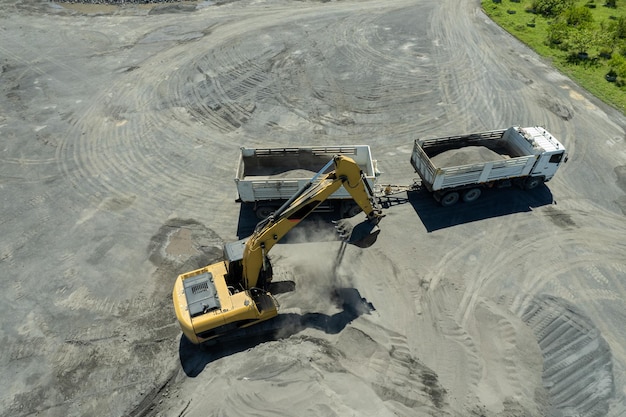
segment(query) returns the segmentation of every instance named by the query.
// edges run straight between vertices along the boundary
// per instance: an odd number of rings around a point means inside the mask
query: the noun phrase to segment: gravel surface
[[[624,116],[603,105],[488,20],[475,0],[304,1],[270,0],[115,6],[0,0],[0,276],[4,283],[1,297],[0,416],[305,416],[623,416],[626,412],[626,335],[623,324],[626,307],[626,149]],[[341,144],[370,144],[385,184],[409,185],[415,176],[409,161],[414,139],[504,128],[515,125],[543,125],[564,143],[571,157],[549,184],[527,192],[518,189],[486,190],[477,202],[442,209],[427,192],[403,192],[388,198],[378,240],[371,248],[342,247],[325,217],[302,223],[271,251],[276,279],[295,281],[297,290],[278,295],[282,310],[274,333],[258,340],[223,343],[201,351],[182,339],[172,308],[171,291],[176,275],[220,259],[223,243],[247,236],[257,223],[254,214],[238,206],[233,179],[240,147],[323,146]]]

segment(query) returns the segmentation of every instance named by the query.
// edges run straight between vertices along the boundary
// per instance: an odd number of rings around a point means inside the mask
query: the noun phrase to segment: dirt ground
[[[626,414],[626,167],[625,118],[586,93],[488,20],[475,0],[298,1],[251,0],[135,6],[65,6],[38,0],[0,1],[0,276],[3,281],[0,340],[0,413],[4,416],[380,416],[622,416]],[[413,138],[504,128],[513,125],[543,125],[569,149],[569,161],[546,186],[528,192],[516,189],[490,190],[474,203],[441,208],[424,192],[402,192],[388,200],[377,243],[370,248],[342,247],[326,221],[314,219],[296,229],[272,251],[276,280],[295,280],[297,290],[280,295],[279,334],[261,340],[223,343],[201,350],[185,342],[175,320],[170,294],[176,275],[220,259],[222,243],[247,236],[255,224],[254,216],[236,202],[234,178],[239,147],[357,144],[369,144],[381,170],[380,184],[408,185],[416,178],[409,161]]]

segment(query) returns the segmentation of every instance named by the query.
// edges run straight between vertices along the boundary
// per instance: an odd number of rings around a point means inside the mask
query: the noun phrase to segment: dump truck
[[[235,176],[236,189],[238,194],[236,200],[251,207],[259,219],[264,219],[274,212],[315,175],[321,166],[325,165],[339,154],[349,157],[358,165],[364,176],[366,184],[370,189],[374,189],[377,175],[376,161],[372,159],[369,145],[350,145],[348,146],[327,146],[315,147],[311,146],[271,148],[241,148]],[[331,211],[340,213],[341,217],[353,217],[362,210],[354,201],[346,189],[340,188],[329,197],[316,211]]]
[[[501,188],[516,185],[528,190],[533,189],[551,180],[560,166],[567,161],[567,153],[565,147],[550,133],[542,127],[521,127],[516,126],[505,129],[453,136],[419,139],[415,140],[410,162],[421,179],[423,188],[427,189],[442,206],[451,206],[460,201],[471,202],[479,198],[484,188]]]

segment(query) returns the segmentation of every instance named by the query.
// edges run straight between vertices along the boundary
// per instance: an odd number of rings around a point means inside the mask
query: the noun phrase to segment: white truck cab
[[[561,164],[566,162],[567,156],[565,148],[555,137],[542,127],[527,127],[523,128],[517,127],[515,129],[519,134],[531,148],[529,151],[538,156],[538,159],[529,175],[532,177],[540,177],[546,182],[552,179]]]

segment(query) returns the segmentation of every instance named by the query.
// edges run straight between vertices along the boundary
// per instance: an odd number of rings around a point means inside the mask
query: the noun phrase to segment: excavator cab
[[[225,243],[223,252],[224,262],[226,269],[226,278],[227,285],[238,291],[248,287],[240,280],[243,275],[243,261],[245,249],[248,238],[233,242]],[[265,290],[267,290],[269,285],[268,276],[271,280],[272,273],[271,266],[269,259],[266,255],[263,269],[259,273],[259,278],[255,288]]]
[[[226,269],[226,282],[229,287],[234,287],[239,285],[237,277],[241,277],[243,272],[243,253],[246,239],[242,239],[238,241],[226,243],[223,249],[224,262]]]

